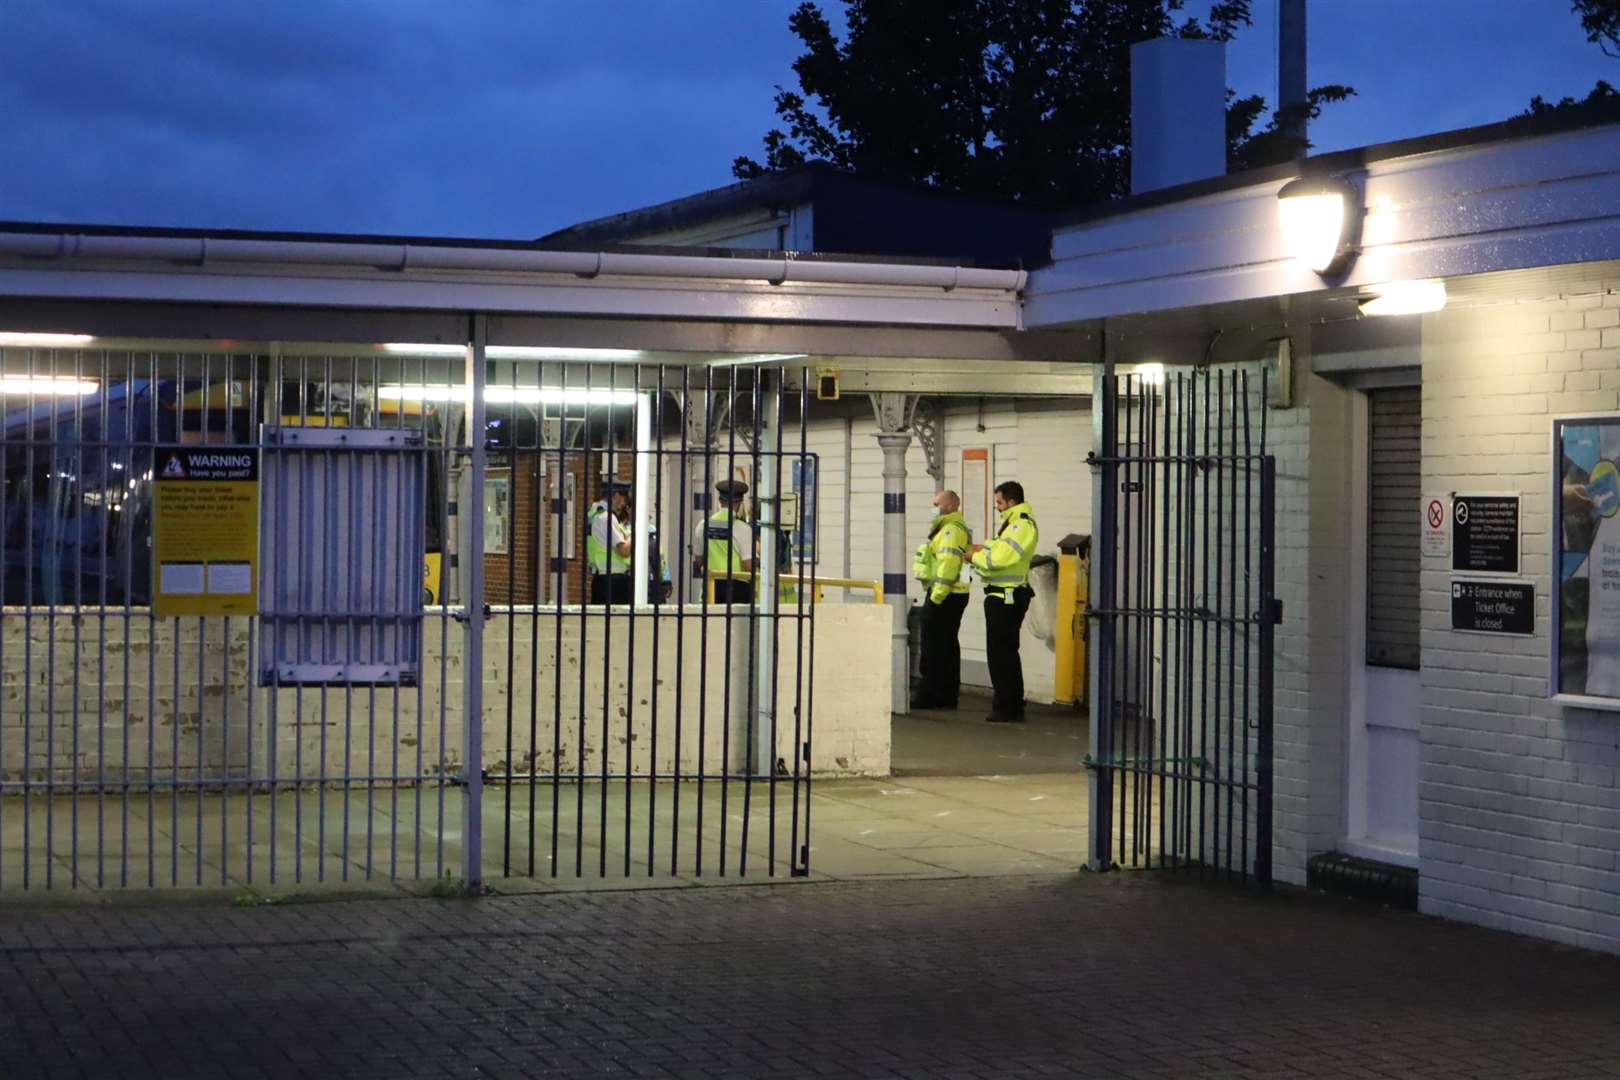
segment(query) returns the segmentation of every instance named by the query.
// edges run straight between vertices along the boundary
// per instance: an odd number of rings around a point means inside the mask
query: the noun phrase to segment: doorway
[[[1347,631],[1349,674],[1346,834],[1342,846],[1350,854],[1405,866],[1417,867],[1419,726],[1421,707],[1421,565],[1419,512],[1421,501],[1421,387],[1415,372],[1353,395],[1352,494],[1352,580]]]

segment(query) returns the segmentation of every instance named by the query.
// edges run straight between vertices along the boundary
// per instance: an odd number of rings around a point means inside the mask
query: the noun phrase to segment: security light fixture
[[[1328,278],[1343,273],[1354,256],[1360,233],[1361,213],[1359,195],[1349,183],[1336,177],[1299,177],[1285,185],[1278,191],[1279,211],[1284,242],[1290,255],[1319,275]]]
[[[60,333],[41,333],[0,331],[0,346],[39,347],[62,347],[87,344],[94,340],[93,335]]]
[[[1359,311],[1365,316],[1387,316],[1420,314],[1442,311],[1446,305],[1447,295],[1444,281],[1437,279],[1394,282],[1378,286],[1370,291],[1375,294],[1359,302]]]
[[[0,379],[0,395],[26,395],[40,397],[81,397],[96,393],[101,388],[97,381],[66,377],[14,375],[2,375]]]
[[[487,385],[484,400],[491,403],[587,405],[627,406],[636,404],[640,396],[638,391],[545,386],[515,386]],[[378,397],[382,400],[433,402],[467,401],[469,396],[466,387],[461,385],[409,385],[393,384],[378,387]]]
[[[641,359],[644,355],[642,350],[598,348],[576,348],[490,345],[485,347],[485,356],[490,359],[519,359],[608,361]],[[385,352],[424,356],[464,356],[466,345],[436,343],[384,343],[381,347]]]
[[[1166,369],[1164,364],[1159,362],[1150,362],[1137,365],[1133,373],[1137,376],[1144,385],[1155,386],[1163,386],[1166,381]]]

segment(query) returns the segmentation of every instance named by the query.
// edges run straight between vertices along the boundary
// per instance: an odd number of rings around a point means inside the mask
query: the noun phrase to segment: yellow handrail
[[[884,604],[884,592],[880,582],[873,580],[794,575],[779,575],[778,582],[803,589],[809,584],[813,604],[823,602],[823,590],[827,588],[841,588],[868,591],[873,594],[873,603]],[[707,598],[709,603],[715,603],[715,585],[719,580],[744,580],[753,583],[757,580],[757,573],[752,571],[715,571],[707,574]]]

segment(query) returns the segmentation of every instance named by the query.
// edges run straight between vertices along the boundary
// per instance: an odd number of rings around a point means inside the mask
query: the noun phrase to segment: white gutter
[[[791,257],[744,258],[389,244],[182,237],[109,236],[66,233],[0,233],[0,255],[52,260],[119,261],[158,261],[195,266],[230,264],[270,264],[368,268],[387,271],[432,270],[567,274],[589,279],[601,276],[745,280],[756,279],[778,286],[787,282],[982,290],[1020,292],[1028,282],[1028,272],[959,267],[799,260]]]

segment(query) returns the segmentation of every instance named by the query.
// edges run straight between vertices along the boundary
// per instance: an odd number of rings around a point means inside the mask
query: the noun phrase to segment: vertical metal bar
[[[448,507],[452,497],[451,479],[458,471],[453,465],[461,435],[452,430],[455,414],[452,408],[447,408],[440,436],[441,452],[441,488],[447,503],[447,512],[441,537],[440,676],[438,745],[439,749],[438,780],[436,795],[437,826],[435,837],[435,875],[443,877],[445,870],[445,842],[447,762],[449,718],[448,663],[451,635],[451,607],[448,586],[454,580],[460,593],[462,551],[454,552],[456,574],[449,573],[451,524]],[[437,369],[442,373],[445,400],[455,400],[452,368],[445,366]],[[460,504],[460,493],[455,491],[456,512],[454,526],[458,532],[462,529],[465,510]],[[460,392],[469,399],[461,418],[469,424],[471,403],[464,372]],[[462,595],[456,597],[465,607],[466,597]],[[427,366],[423,359],[424,386]]]
[[[156,791],[155,749],[156,745],[156,683],[157,619],[149,598],[147,609],[147,686],[148,690],[147,719],[147,887],[156,887],[155,849]],[[148,421],[148,445],[143,456],[151,464],[145,476],[147,498],[155,505],[155,488],[157,444],[161,437],[159,422],[159,371],[157,353],[148,355],[150,372],[149,385],[150,389],[149,402],[151,411]],[[155,593],[158,582],[154,577],[151,590]]]
[[[636,402],[631,411],[632,529],[631,589],[626,620],[626,686],[624,756],[624,802],[623,871],[626,878],[631,875],[633,739],[634,732],[636,611],[639,597],[645,603],[648,569],[646,555],[648,549],[645,517],[646,507],[641,500],[647,497],[642,468],[641,444],[648,421],[644,414],[644,399],[639,392],[640,368],[636,365],[631,368]],[[610,368],[612,381],[616,387],[617,367]],[[607,752],[604,746],[603,761],[607,763]],[[603,853],[605,859],[606,847],[604,835]]]
[[[509,442],[504,458],[508,467],[508,521],[506,529],[507,566],[506,613],[506,659],[504,675],[507,682],[505,727],[504,782],[501,789],[502,807],[502,877],[511,877],[512,804],[515,704],[512,682],[515,663],[516,620],[517,542],[516,532],[518,483],[520,478],[517,415],[519,407],[517,389],[517,363],[509,362],[508,367],[511,406],[507,429]]]
[[[1258,555],[1260,577],[1261,615],[1259,629],[1259,683],[1257,687],[1257,772],[1255,873],[1257,882],[1263,887],[1269,887],[1272,879],[1273,722],[1273,638],[1276,624],[1274,525],[1275,501],[1275,458],[1266,455],[1261,461],[1260,494],[1260,547]],[[1262,432],[1265,414],[1262,410]]]
[[[692,520],[698,507],[692,505],[690,460],[688,456],[691,425],[692,396],[690,366],[686,364],[681,371],[681,427],[679,467],[679,502],[677,510],[677,539],[686,546],[692,534]],[[673,876],[678,872],[680,805],[683,746],[684,695],[676,685],[671,787],[672,811],[670,835],[670,871]],[[687,593],[692,558],[682,559],[674,578],[678,587],[675,667],[678,672],[685,672],[684,644],[686,636],[686,609],[691,600]],[[700,633],[704,630],[703,614],[699,615]],[[706,411],[702,417],[706,429],[709,417]],[[676,548],[690,551],[695,557],[697,548]],[[707,590],[699,589],[699,603]]]
[[[664,598],[662,568],[668,561],[671,543],[679,537],[672,534],[664,515],[665,507],[662,500],[664,475],[665,365],[661,362],[656,369],[656,393],[649,442],[656,439],[653,461],[656,515],[653,520],[658,525],[660,564],[654,565],[650,560],[644,571],[657,585],[652,596],[652,654],[649,677],[651,710],[648,746],[648,789],[647,874],[651,878],[655,872],[656,809],[658,800],[658,726],[661,696],[660,664],[661,628],[664,618],[662,606]],[[672,680],[676,693],[679,698],[678,680]],[[674,750],[679,757],[678,741]],[[677,634],[681,627],[677,616]]]
[[[546,406],[543,399],[537,408],[535,435],[528,470],[533,485],[535,508],[531,552],[530,593],[530,714],[529,718],[528,847],[527,876],[535,877],[537,834],[536,815],[539,773],[538,744],[539,697],[540,603],[546,572],[543,553],[546,549],[543,538],[547,516],[544,485],[544,438]],[[535,367],[535,384],[542,382],[542,369]],[[514,633],[517,618],[513,615]]]
[[[800,661],[806,665],[805,682],[805,704],[802,716],[802,742],[796,745],[797,752],[802,746],[804,802],[804,825],[801,844],[796,850],[798,874],[806,877],[810,871],[811,843],[811,823],[813,771],[811,767],[813,738],[816,637],[815,621],[817,605],[813,596],[808,601],[800,595],[801,611],[808,602],[809,619],[807,656]],[[804,428],[808,398],[808,367],[801,388],[801,449],[807,451],[807,433]],[[820,521],[819,508],[820,477],[818,460],[816,483],[810,486],[815,521]],[[796,777],[795,790],[799,786]]]
[[[53,887],[54,872],[55,778],[55,708],[57,621],[57,607],[60,601],[62,559],[61,554],[63,528],[58,528],[57,521],[59,500],[55,497],[49,475],[47,481],[47,542],[51,549],[47,554],[52,571],[52,579],[46,582],[47,621],[45,747],[46,852],[45,885],[47,890]],[[60,411],[58,399],[49,395],[51,460],[56,481],[64,480],[64,456],[61,451]],[[50,374],[53,387],[59,377],[59,350],[50,351]]]
[[[613,529],[610,522],[608,568],[610,572],[608,594],[601,608],[603,623],[601,724],[601,741],[598,748],[600,772],[598,839],[598,877],[605,877],[607,858],[607,821],[610,771],[609,764],[611,697],[610,693],[614,596],[611,582]],[[608,506],[608,517],[612,515],[611,485],[618,482],[617,423],[612,404],[616,387],[617,368],[609,366],[609,380],[608,405],[605,410],[606,430],[606,483],[603,497]]]
[[[803,732],[806,594],[814,602],[814,581],[806,576],[807,565],[813,576],[814,566],[806,559],[804,537],[814,545],[818,540],[806,527],[806,521],[820,522],[813,508],[807,504],[819,489],[819,464],[812,484],[807,441],[808,415],[809,368],[803,365],[799,371],[800,383],[798,408],[799,424],[799,525],[801,540],[795,553],[798,581],[795,616],[795,656],[794,719],[789,858],[791,871],[796,874],[808,872],[800,858],[799,824],[801,768],[807,773],[810,765],[808,754],[803,752]],[[806,854],[808,854],[808,836],[806,832]]]
[[[1243,427],[1244,510],[1242,637],[1243,641],[1243,686],[1240,767],[1242,807],[1241,844],[1243,876],[1247,882],[1252,862],[1249,850],[1249,821],[1250,757],[1249,746],[1251,675],[1251,628],[1254,618],[1252,605],[1253,491],[1251,428],[1251,402],[1247,370],[1242,373]]]
[[[1090,590],[1096,646],[1091,671],[1090,713],[1092,770],[1089,787],[1089,810],[1090,834],[1088,864],[1093,871],[1105,870],[1111,862],[1112,840],[1113,731],[1115,602],[1117,475],[1117,390],[1113,359],[1106,349],[1106,333],[1104,329],[1100,371],[1093,376],[1093,441],[1100,458],[1093,480],[1093,556]]]
[[[1241,760],[1234,752],[1236,730],[1242,723],[1236,715],[1236,653],[1238,642],[1237,620],[1243,613],[1237,608],[1238,594],[1237,562],[1238,546],[1238,471],[1236,466],[1239,406],[1239,372],[1233,371],[1231,382],[1232,409],[1231,418],[1232,477],[1229,486],[1229,514],[1232,522],[1228,556],[1228,604],[1231,609],[1231,618],[1226,624],[1227,646],[1226,767],[1226,849],[1228,853],[1228,873],[1235,857],[1238,871],[1246,871],[1246,853],[1233,849],[1234,828],[1233,815],[1235,807],[1236,786],[1245,782],[1246,776],[1234,773],[1234,764]]]
[[[1134,475],[1128,462],[1123,470],[1127,491],[1122,499],[1121,590],[1119,605],[1121,612],[1121,633],[1126,641],[1127,654],[1122,680],[1126,695],[1134,696],[1136,692],[1134,635],[1135,623],[1131,618],[1133,543],[1132,519],[1134,507],[1129,486],[1134,483]],[[1121,865],[1134,865],[1134,855],[1127,861],[1127,838],[1136,823],[1127,813],[1128,799],[1134,799],[1134,778],[1127,767],[1120,770],[1119,841],[1119,861]],[[1134,388],[1134,376],[1122,376],[1124,387],[1124,406],[1123,457],[1133,456],[1133,418],[1137,403]],[[1126,705],[1133,709],[1137,703],[1122,701],[1118,721],[1120,750],[1128,757],[1132,742]]]
[[[127,510],[121,515],[120,530],[124,559],[123,654],[124,720],[121,737],[120,888],[128,887],[129,814],[131,794],[130,771],[130,730],[129,713],[131,694],[131,644],[134,596],[134,511]],[[134,447],[136,431],[135,354],[126,353],[126,379],[124,405],[124,504],[127,508],[133,503],[137,492],[137,477]],[[4,579],[3,562],[0,562],[0,580]]]
[[[781,661],[779,647],[782,591],[779,580],[779,569],[773,569],[772,579],[778,586],[771,600],[769,626],[771,637],[771,647],[769,655],[770,713],[769,749],[763,760],[769,776],[768,841],[767,864],[768,876],[775,876],[777,813],[776,807],[778,744],[778,711]],[[775,376],[774,399],[776,407],[775,431],[776,435],[772,493],[778,499],[771,522],[778,532],[772,539],[771,557],[777,568],[781,567],[781,558],[777,548],[783,537],[781,506],[782,478],[785,367],[778,367]],[[802,593],[804,587],[801,581],[794,597]]]
[[[585,775],[584,760],[588,739],[586,727],[586,676],[588,649],[588,622],[590,579],[591,572],[588,541],[591,527],[588,513],[576,516],[582,531],[578,549],[581,554],[581,600],[579,609],[578,712],[578,741],[576,746],[575,877],[583,877],[583,848]],[[592,364],[585,363],[584,417],[582,438],[583,464],[578,501],[589,507],[591,494],[593,415],[590,405],[594,375]]]
[[[482,882],[482,756],[484,592],[483,546],[487,428],[485,406],[487,321],[482,313],[471,316],[464,383],[468,397],[468,447],[471,481],[466,487],[466,505],[461,507],[467,539],[462,577],[465,587],[463,601],[465,618],[463,698],[464,738],[464,806],[463,821],[464,859],[463,878],[470,888]]]
[[[709,623],[708,584],[717,570],[707,563],[707,522],[712,515],[705,513],[700,521],[705,580],[700,583],[699,596],[700,611],[699,698],[696,807],[694,835],[694,858],[695,876],[701,877],[703,868],[702,854],[705,807],[706,752],[708,696],[707,678]],[[704,510],[709,506],[708,500],[713,489],[713,471],[718,430],[714,417],[714,367],[709,365],[705,370],[704,411]]]
[[[1175,383],[1176,421],[1172,452],[1178,456],[1175,462],[1174,496],[1176,509],[1175,633],[1174,638],[1175,704],[1171,743],[1177,763],[1174,771],[1179,778],[1172,784],[1171,845],[1173,864],[1179,868],[1185,865],[1183,818],[1185,811],[1186,776],[1190,770],[1183,747],[1186,735],[1190,686],[1190,667],[1187,651],[1189,637],[1187,583],[1191,550],[1189,542],[1190,518],[1188,491],[1191,484],[1186,443],[1188,430],[1188,380],[1178,370]]]
[[[732,768],[732,749],[731,734],[733,651],[734,597],[729,597],[724,607],[724,628],[725,660],[723,671],[722,714],[722,754],[718,870],[721,877],[725,877],[727,864],[727,839],[729,820],[729,784]],[[728,371],[727,385],[728,401],[728,442],[726,479],[733,480],[736,474],[737,384],[741,369],[733,368]],[[734,548],[734,538],[727,538],[728,568],[732,560],[731,553]],[[752,608],[752,592],[757,586],[757,575],[751,578],[749,607]],[[734,523],[737,512],[734,507],[731,518]]]
[[[558,407],[559,417],[556,474],[556,500],[552,508],[555,516],[552,533],[555,540],[554,596],[555,616],[552,629],[554,640],[553,737],[551,796],[550,874],[554,877],[559,873],[559,822],[561,802],[560,786],[561,780],[562,687],[564,610],[567,589],[566,564],[563,554],[563,533],[566,525],[567,481],[570,475],[566,452],[568,423],[567,405],[569,365],[560,365],[561,398]],[[576,487],[576,500],[580,491]]]
[[[99,516],[100,594],[97,621],[97,763],[95,783],[96,805],[96,884],[98,889],[105,887],[105,860],[106,846],[105,823],[106,758],[106,655],[109,567],[109,529],[114,500],[109,453],[110,441],[110,365],[108,352],[100,349],[99,410],[95,441],[100,445],[98,481],[102,492],[98,501]]]
[[[1157,631],[1155,653],[1160,659],[1160,683],[1157,707],[1158,727],[1155,761],[1159,788],[1158,814],[1158,866],[1164,868],[1167,851],[1167,815],[1169,808],[1170,775],[1175,771],[1168,739],[1171,733],[1170,648],[1173,621],[1171,555],[1174,546],[1171,529],[1173,455],[1175,451],[1171,430],[1173,407],[1169,384],[1166,380],[1157,390],[1163,401],[1161,437],[1154,442],[1163,459],[1159,471],[1163,484],[1155,484],[1160,500],[1160,523],[1158,533],[1160,545],[1160,577],[1154,605],[1162,613],[1156,621]]]
[[[761,415],[761,370],[753,369],[750,405],[751,416],[750,461],[755,493],[755,528],[751,531],[750,556],[754,586],[750,599],[745,694],[746,701],[744,779],[738,870],[739,875],[746,875],[753,782],[755,778],[757,729],[762,704],[756,669],[762,630],[759,614],[767,605],[766,595],[774,586],[774,567],[766,568],[762,541],[765,519],[770,517],[764,483],[765,461],[763,457]]]
[[[1210,511],[1206,509],[1202,518],[1203,535],[1201,544],[1200,635],[1198,675],[1200,720],[1197,756],[1199,761],[1198,798],[1198,864],[1200,876],[1206,872],[1206,832],[1208,772],[1206,758],[1209,743],[1208,730],[1209,613],[1210,601],[1209,555],[1210,549]],[[1203,504],[1210,505],[1210,474],[1214,467],[1210,455],[1212,413],[1211,408],[1211,377],[1208,371],[1204,373],[1203,446]]]
[[[257,787],[255,780],[255,736],[256,662],[257,619],[248,618],[245,629],[247,662],[244,692],[246,708],[244,791],[245,882],[252,886],[254,870],[254,806]],[[261,361],[259,357],[250,357],[247,363],[247,379],[246,442],[251,446],[259,443],[257,422],[261,414]],[[261,539],[259,578],[252,583],[262,594],[263,560]],[[264,477],[262,451],[260,451],[260,484]]]
[[[1225,371],[1216,371],[1216,411],[1214,415],[1216,443],[1215,479],[1216,497],[1212,507],[1216,521],[1214,560],[1215,596],[1213,607],[1215,644],[1214,669],[1213,751],[1210,755],[1215,781],[1211,835],[1213,869],[1220,871],[1230,868],[1230,852],[1222,846],[1222,795],[1227,778],[1222,769],[1223,710],[1222,705],[1223,674],[1222,663],[1225,641],[1225,622],[1224,555],[1227,544],[1226,532],[1229,527],[1226,517],[1225,488],[1225,430],[1227,411]]]

